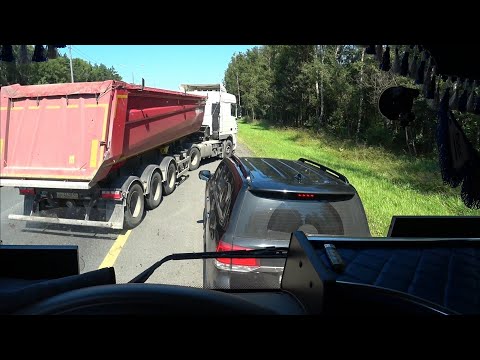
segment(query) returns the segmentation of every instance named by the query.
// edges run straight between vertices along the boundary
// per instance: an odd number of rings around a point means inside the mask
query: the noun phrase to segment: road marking
[[[113,266],[117,258],[124,246],[132,230],[128,230],[125,234],[120,234],[115,241],[107,254],[99,267],[99,269]]]

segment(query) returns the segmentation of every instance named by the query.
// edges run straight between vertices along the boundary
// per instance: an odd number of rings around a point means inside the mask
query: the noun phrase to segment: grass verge
[[[239,141],[246,145],[254,156],[259,156],[292,159],[303,157],[319,162],[344,174],[358,191],[366,211],[372,236],[386,236],[392,215],[480,215],[480,211],[469,209],[464,205],[460,197],[460,188],[452,189],[442,183],[440,171],[435,160],[420,158],[415,159],[406,156],[393,154],[379,147],[368,147],[338,140],[328,135],[316,134],[307,130],[275,128],[263,122],[251,123],[239,121]]]

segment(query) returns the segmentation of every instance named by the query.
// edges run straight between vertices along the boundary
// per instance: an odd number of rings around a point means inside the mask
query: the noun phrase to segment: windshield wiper
[[[240,250],[216,252],[190,253],[180,253],[168,255],[148,268],[128,282],[131,283],[144,283],[154,272],[158,268],[166,262],[172,260],[204,259],[221,258],[287,258],[288,247],[279,247],[272,246],[264,248],[251,250]]]

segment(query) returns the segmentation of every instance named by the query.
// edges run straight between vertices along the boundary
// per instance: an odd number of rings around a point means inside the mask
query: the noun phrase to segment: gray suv
[[[296,161],[280,159],[244,157],[233,156],[222,160],[215,172],[211,174],[208,170],[199,171],[199,178],[207,181],[203,219],[204,233],[204,251],[248,250],[272,246],[279,247],[288,247],[291,233],[297,230],[301,230],[308,234],[363,237],[371,237],[364,209],[356,190],[343,175],[318,163],[302,158]],[[219,289],[268,288],[279,288],[285,259],[240,258],[236,259],[219,258],[204,261],[204,287]]]

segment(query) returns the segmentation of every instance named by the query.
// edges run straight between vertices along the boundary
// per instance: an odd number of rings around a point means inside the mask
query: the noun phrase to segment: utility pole
[[[238,102],[239,114],[240,118],[242,116],[241,103],[240,92],[239,85],[238,68],[236,64],[236,53],[234,53],[234,64],[236,75],[237,84],[238,98]]]
[[[72,54],[71,47],[73,46],[69,45],[70,64],[71,81],[73,84],[74,82],[73,69],[72,58]]]

